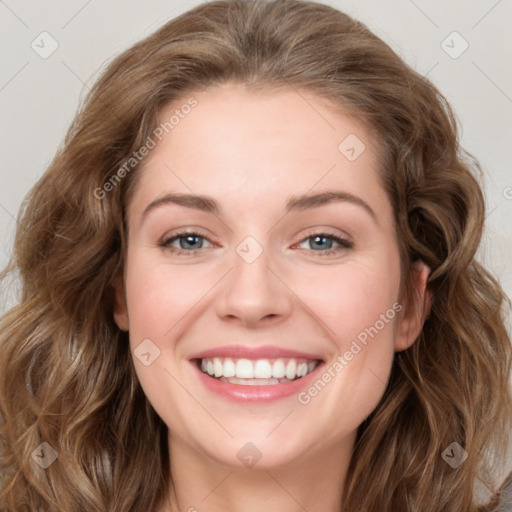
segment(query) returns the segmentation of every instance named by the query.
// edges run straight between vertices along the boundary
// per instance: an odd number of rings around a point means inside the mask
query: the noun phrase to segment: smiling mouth
[[[214,357],[210,358],[196,359],[195,361],[199,369],[205,374],[212,378],[226,383],[249,386],[258,386],[282,384],[298,380],[312,372],[322,361],[299,358],[290,358],[260,359],[254,360],[243,358],[234,358]]]

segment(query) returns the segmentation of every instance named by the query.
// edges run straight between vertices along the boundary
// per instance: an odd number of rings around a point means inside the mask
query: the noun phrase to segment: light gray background
[[[27,0],[0,0],[1,69],[0,74],[1,155],[0,188],[0,267],[4,265],[11,250],[17,212],[24,196],[45,169],[62,139],[81,98],[110,59],[139,39],[152,32],[169,19],[200,3],[196,1],[77,0],[36,2]],[[453,105],[460,121],[463,146],[479,159],[485,171],[484,184],[488,205],[487,226],[480,254],[481,259],[499,279],[508,295],[512,295],[512,230],[509,223],[512,216],[512,174],[510,169],[512,138],[512,30],[512,2],[505,0],[452,1],[438,0],[364,0],[327,0],[326,2],[360,19],[386,41],[416,69],[434,82]],[[58,42],[58,49],[44,60],[30,45],[49,47],[49,41],[41,42],[45,30]],[[469,45],[464,53],[457,55],[465,44]]]
[[[16,215],[23,197],[45,169],[62,139],[81,98],[110,58],[159,27],[169,19],[200,3],[192,0],[173,1],[153,0],[144,2],[135,0],[58,0],[39,2],[24,0],[0,0],[1,69],[0,74],[1,157],[0,186],[0,267],[4,266],[12,245]],[[416,69],[433,81],[453,105],[460,121],[463,146],[481,162],[485,173],[484,184],[488,207],[487,222],[480,258],[499,279],[508,295],[512,295],[512,174],[510,168],[512,148],[512,22],[512,2],[508,0],[434,0],[331,0],[325,2],[355,16],[387,42]],[[45,60],[30,47],[33,40],[37,44],[44,30],[58,42],[58,49]],[[12,298],[11,290],[4,287],[0,312]],[[469,46],[458,58],[453,58],[463,47],[465,40]],[[455,30],[460,36],[450,36]]]

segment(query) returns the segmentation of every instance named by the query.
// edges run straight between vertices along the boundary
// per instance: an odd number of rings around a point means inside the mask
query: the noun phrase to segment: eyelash
[[[305,249],[319,254],[317,255],[321,257],[337,254],[340,251],[353,248],[353,243],[330,232],[323,231],[316,233],[316,232],[309,235],[302,239],[297,245],[301,244],[311,238],[322,237],[328,238],[339,244],[339,248],[323,251],[315,251],[311,249]],[[197,231],[184,231],[176,234],[169,238],[162,241],[159,246],[165,249],[169,250],[177,255],[197,256],[199,251],[206,248],[187,250],[172,247],[170,244],[176,240],[190,236],[193,236],[205,239],[212,243],[210,239]]]

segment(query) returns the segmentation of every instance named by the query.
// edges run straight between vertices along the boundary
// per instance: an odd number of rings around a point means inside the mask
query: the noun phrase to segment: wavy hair
[[[262,89],[284,87],[312,92],[365,124],[379,147],[379,173],[394,210],[406,298],[414,261],[421,260],[432,269],[427,284],[433,295],[431,311],[415,344],[395,356],[390,381],[379,405],[360,427],[343,494],[343,512],[472,512],[480,510],[475,494],[476,478],[495,489],[498,464],[505,450],[512,415],[507,385],[511,364],[511,344],[505,325],[505,295],[496,279],[474,259],[483,229],[485,205],[479,181],[480,165],[460,148],[456,118],[447,101],[429,81],[411,68],[363,24],[329,6],[302,0],[215,0],[199,6],[174,19],[112,60],[85,98],[50,166],[24,200],[20,213],[12,260],[2,276],[15,272],[21,283],[20,301],[1,318],[0,357],[0,510],[9,511],[137,512],[161,507],[172,483],[167,448],[167,428],[147,400],[137,380],[126,334],[113,321],[113,285],[122,275],[126,245],[124,214],[140,163],[129,168],[114,185],[112,178],[153,133],[163,108],[211,85],[231,81]],[[456,470],[444,461],[441,453],[455,441],[467,451],[467,459]],[[56,451],[58,459],[44,470],[35,461],[43,441]]]

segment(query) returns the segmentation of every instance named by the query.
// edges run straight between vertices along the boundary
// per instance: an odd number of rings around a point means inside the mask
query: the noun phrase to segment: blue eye
[[[173,254],[192,256],[197,255],[200,250],[207,248],[203,245],[206,240],[209,244],[213,244],[208,238],[197,232],[188,232],[184,231],[164,240],[160,243],[160,247],[170,250]],[[305,249],[315,253],[320,256],[332,255],[353,247],[353,243],[346,239],[341,238],[331,233],[320,232],[310,235],[301,241],[298,245],[301,245],[309,241],[310,247]],[[174,245],[177,241],[178,246]]]
[[[353,247],[353,243],[346,239],[341,238],[331,233],[316,233],[309,236],[300,242],[302,244],[309,241],[310,247],[305,249],[320,253],[317,255],[321,256],[334,254],[345,249],[349,249]],[[333,242],[339,246],[333,249]],[[320,249],[319,251],[315,249]]]
[[[164,240],[160,245],[162,247],[167,248],[178,254],[183,254],[188,253],[188,255],[196,254],[199,250],[204,248],[203,246],[202,240],[207,240],[207,238],[196,232],[181,232],[168,239]],[[171,245],[176,241],[179,243],[178,247]]]

